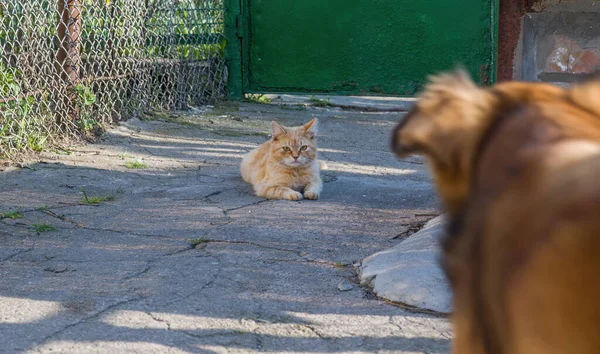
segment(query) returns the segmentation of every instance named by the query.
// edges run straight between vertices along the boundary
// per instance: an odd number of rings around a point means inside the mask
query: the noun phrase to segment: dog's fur
[[[503,83],[487,89],[478,88],[463,72],[433,77],[415,107],[395,129],[392,143],[394,151],[401,156],[411,153],[424,153],[433,170],[438,191],[451,219],[442,262],[454,293],[453,323],[455,334],[453,354],[543,353],[600,353],[600,304],[597,299],[600,289],[600,256],[600,219],[597,211],[600,206],[600,80],[566,90],[546,84],[520,83]]]

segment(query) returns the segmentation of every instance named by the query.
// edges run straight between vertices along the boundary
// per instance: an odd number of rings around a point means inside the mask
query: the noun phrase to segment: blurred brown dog
[[[433,171],[438,191],[451,220],[442,262],[454,294],[452,319],[454,330],[453,354],[502,354],[600,353],[600,137],[600,81],[590,82],[568,90],[545,84],[521,83],[503,83],[487,89],[478,88],[464,72],[433,77],[415,106],[393,132],[392,148],[400,156],[419,152],[426,156]]]

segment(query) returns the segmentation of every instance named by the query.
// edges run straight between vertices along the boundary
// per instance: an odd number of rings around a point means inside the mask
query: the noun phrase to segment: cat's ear
[[[280,125],[274,121],[272,121],[271,124],[271,132],[272,138],[273,140],[277,140],[280,136],[287,133],[287,132],[284,127]]]
[[[310,137],[308,138],[313,139],[317,133],[318,129],[318,123],[317,118],[313,118],[312,120],[303,126],[303,127],[305,131],[305,136]]]

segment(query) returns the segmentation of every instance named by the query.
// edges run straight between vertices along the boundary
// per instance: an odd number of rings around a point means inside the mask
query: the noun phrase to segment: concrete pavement
[[[423,161],[415,157],[399,162],[388,151],[389,132],[402,115],[388,112],[362,112],[331,107],[313,108],[226,103],[179,113],[156,114],[145,120],[133,119],[108,131],[100,143],[43,153],[39,160],[0,172],[0,320],[0,352],[73,353],[219,353],[283,352],[338,353],[345,352],[448,353],[451,335],[446,317],[415,313],[383,302],[358,285],[357,271],[362,258],[396,245],[406,225],[420,225],[437,213],[437,201]],[[322,159],[328,163],[322,200],[314,201],[266,201],[252,195],[252,189],[240,179],[238,167],[242,155],[264,141],[271,119],[290,126],[302,124],[315,116],[320,119],[319,145]]]

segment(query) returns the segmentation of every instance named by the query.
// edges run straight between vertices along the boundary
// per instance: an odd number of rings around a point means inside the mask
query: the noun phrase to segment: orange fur
[[[600,306],[598,302],[600,262],[600,219],[597,215],[600,198],[600,80],[564,89],[545,84],[508,82],[485,89],[478,88],[464,73],[446,74],[433,78],[413,110],[394,130],[392,146],[396,154],[423,153],[430,162],[440,196],[450,215],[449,237],[445,240],[442,261],[454,295],[452,320],[454,329],[453,354],[521,354],[600,353]]]
[[[600,221],[597,217],[597,207],[600,203],[600,185],[596,182],[600,171],[600,141],[597,137],[568,135],[556,122],[565,111],[564,103],[545,102],[541,106],[534,103],[507,115],[506,120],[492,135],[474,166],[472,189],[464,210],[460,211],[459,225],[445,242],[444,265],[450,277],[454,296],[454,326],[456,330],[453,353],[474,353],[554,354],[572,352],[590,354],[600,352],[600,331],[597,324],[600,319],[600,308],[597,304],[597,294],[600,290],[597,274],[600,269],[600,261],[596,255],[600,248]],[[487,348],[482,338],[487,338]]]
[[[599,78],[595,80],[582,84],[574,86],[569,92],[569,96],[574,103],[583,108],[599,116],[600,116],[600,75]]]
[[[583,88],[577,86],[569,91],[550,84],[538,83],[506,82],[487,89],[478,88],[464,71],[451,74],[444,74],[430,78],[429,82],[416,105],[396,128],[393,134],[392,149],[401,157],[414,152],[422,153],[426,156],[435,176],[437,189],[447,211],[452,213],[461,209],[470,192],[472,163],[480,142],[500,112],[511,110],[520,105],[536,102],[564,102],[563,115],[553,114],[553,120],[561,123],[566,132],[572,134],[595,135],[600,125],[600,121],[589,118],[590,114],[579,116],[571,114],[573,110],[579,112],[595,110],[600,113],[600,99],[594,99],[592,92],[600,93],[600,81],[588,84]],[[579,98],[580,104],[571,103],[574,94]],[[582,91],[587,94],[575,94]]]
[[[272,138],[247,154],[243,159],[241,165],[241,173],[244,181],[253,185],[256,195],[269,199],[278,199],[299,200],[304,198],[309,199],[318,199],[322,189],[322,182],[320,177],[316,138],[317,126],[317,120],[315,118],[303,126],[292,128],[283,127],[275,122],[272,122]]]

